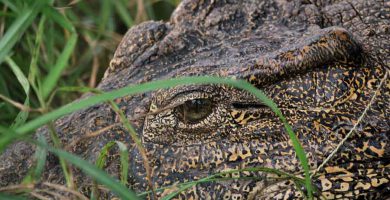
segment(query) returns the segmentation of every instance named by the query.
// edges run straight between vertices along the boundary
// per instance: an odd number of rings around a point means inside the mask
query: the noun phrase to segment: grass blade
[[[20,84],[21,84],[26,95],[26,98],[24,102],[24,106],[29,107],[30,103],[29,95],[30,87],[29,81],[17,65],[11,58],[7,57],[5,59],[7,63],[13,72]],[[29,114],[29,112],[25,111],[20,111],[17,116],[12,125],[11,124],[11,128],[13,127],[17,127],[24,123],[27,119]]]
[[[125,144],[119,141],[116,141],[116,143],[118,146],[120,152],[120,156],[121,166],[120,165],[121,171],[121,180],[122,184],[126,185],[128,184],[127,177],[128,179],[129,161],[129,155],[127,147]]]
[[[56,149],[39,142],[35,142],[38,146],[42,147],[62,158],[66,160],[68,162],[79,168],[85,173],[92,177],[98,182],[104,185],[121,198],[124,199],[139,199],[136,195],[127,188],[108,175],[102,170],[91,164],[79,157],[62,150]]]
[[[33,6],[29,7],[22,11],[20,16],[16,19],[8,29],[4,36],[0,41],[0,64],[1,64],[14,46],[19,40],[20,38],[26,30],[31,24],[37,15],[41,10],[44,7],[42,6],[48,2],[43,0],[39,0],[34,2]]]
[[[28,79],[30,83],[32,88],[36,95],[41,106],[41,107],[45,107],[45,103],[43,97],[42,98],[42,93],[41,84],[42,86],[40,75],[40,71],[38,67],[38,60],[40,56],[40,52],[39,50],[42,44],[42,41],[44,33],[46,21],[46,17],[42,16],[39,22],[38,29],[35,39],[35,46],[32,51],[32,56],[29,67],[29,72]]]
[[[34,159],[35,157],[36,162],[35,166],[32,167],[29,172],[27,176],[23,179],[22,183],[26,184],[30,183],[34,183],[35,181],[39,181],[41,177],[41,175],[44,169],[47,155],[47,150],[41,147],[37,147],[37,149],[35,152]],[[39,142],[44,144],[47,145],[47,143],[45,137],[42,135],[38,135],[38,140]]]
[[[26,198],[18,196],[8,195],[9,194],[0,193],[0,200],[26,200]]]
[[[4,75],[7,75],[0,70],[0,94],[5,96],[8,97],[10,96],[10,92],[5,79]],[[11,106],[9,105],[11,104],[7,104],[3,101],[4,102],[0,102],[2,106],[3,107],[4,107],[2,111],[0,112],[7,113],[7,116],[3,115],[2,117],[5,117],[12,116],[16,115],[15,107]],[[13,117],[11,118],[13,118],[12,120],[15,118]],[[0,125],[2,122],[1,120]]]
[[[121,166],[120,164],[121,172],[121,182],[125,187],[127,184],[128,171],[129,163],[129,154],[126,145],[119,141],[111,141],[106,144],[101,150],[99,155],[95,163],[95,164],[99,169],[103,169],[104,166],[106,162],[106,159],[111,148],[116,144],[117,144],[120,152],[120,160]],[[93,186],[91,193],[91,199],[99,199],[98,188],[96,181],[94,181]]]
[[[120,165],[121,171],[121,181],[123,185],[126,185],[127,183],[128,172],[129,160],[129,156],[127,146],[123,143],[119,141],[111,141],[104,146],[100,152],[99,156],[96,161],[95,164],[98,168],[102,169],[104,167],[108,153],[113,146],[114,148],[114,146],[116,143],[118,147],[120,152],[120,156],[121,166]]]
[[[114,1],[109,1],[103,0],[100,12],[100,17],[99,21],[100,21],[98,29],[99,33],[99,36],[103,35],[107,28],[108,30],[109,28],[109,20],[111,15],[112,7],[111,3]]]
[[[12,10],[13,11],[17,13],[19,13],[19,10],[15,4],[14,4],[8,0],[1,0],[1,4],[2,3]]]
[[[108,188],[113,192],[123,199],[127,199],[130,200],[134,199],[139,199],[134,193],[111,177],[102,170],[86,161],[79,157],[65,151],[51,147],[44,143],[39,141],[29,141],[40,147],[45,149],[62,158],[66,160],[70,163],[79,168],[85,173],[92,177],[94,177],[96,181],[104,185]],[[0,126],[0,132],[6,132],[4,133],[15,134],[12,130]]]
[[[278,175],[282,178],[284,177],[288,179],[291,179],[297,186],[301,186],[304,181],[299,178],[298,178],[291,174],[289,174],[279,170],[266,167],[255,167],[251,168],[247,168],[234,170],[230,170],[217,173],[207,177],[194,181],[183,183],[178,184],[179,189],[163,197],[162,200],[169,200],[188,189],[195,186],[200,183],[212,182],[221,180],[225,180],[223,178],[221,178],[223,179],[217,178],[222,176],[239,172],[263,172]],[[140,196],[144,195],[151,192],[143,192],[145,193],[137,194]],[[156,189],[159,191],[169,187],[164,187],[166,188],[162,188]],[[239,179],[244,177],[239,177],[241,178],[236,178]],[[251,177],[246,177],[249,178]]]
[[[102,148],[98,157],[95,163],[95,164],[99,169],[103,169],[104,166],[106,162],[106,159],[108,155],[108,153],[110,150],[115,144],[115,143],[116,142],[112,141],[110,142],[109,142]]]
[[[122,1],[113,1],[115,8],[117,12],[122,20],[127,26],[128,27],[130,27],[134,25],[134,21],[129,12],[126,8],[126,5],[122,5],[126,3]]]
[[[68,61],[75,48],[78,36],[72,24],[62,15],[58,11],[51,7],[45,7],[44,12],[47,17],[53,20],[64,28],[70,32],[70,36],[64,48],[52,69],[50,71],[46,78],[43,80],[43,84],[42,93],[44,99],[46,99],[55,86],[60,77],[62,72],[68,64]]]
[[[38,147],[36,153],[37,163],[34,172],[34,178],[35,180],[39,180],[40,177],[41,179],[41,175],[44,169],[46,160],[47,153],[46,149],[42,148],[43,147]],[[43,135],[39,135],[38,137],[38,141],[46,145],[47,145],[47,143],[45,138]]]

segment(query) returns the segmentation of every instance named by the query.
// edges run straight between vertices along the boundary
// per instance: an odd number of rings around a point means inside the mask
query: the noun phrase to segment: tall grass
[[[249,91],[272,109],[284,124],[285,128],[291,139],[294,148],[304,170],[305,180],[273,169],[262,168],[242,169],[249,171],[262,171],[268,173],[275,173],[293,180],[298,186],[306,186],[308,198],[312,198],[313,189],[311,185],[308,163],[305,153],[292,129],[276,105],[261,92],[245,81],[212,77],[191,77],[158,81],[132,86],[98,95],[69,104],[78,96],[54,92],[59,88],[67,86],[94,87],[98,83],[121,37],[128,28],[144,20],[151,19],[167,19],[172,10],[179,2],[175,0],[167,1],[150,0],[146,1],[108,0],[93,1],[37,0],[28,0],[20,1],[0,0],[1,5],[0,20],[0,153],[12,143],[33,134],[36,129],[46,124],[53,127],[52,121],[72,112],[103,102],[111,103],[114,109],[116,105],[111,101],[116,98],[179,85],[190,84],[225,84]],[[69,189],[75,190],[69,165],[73,165],[123,199],[136,199],[140,196],[150,194],[150,190],[138,195],[126,188],[127,180],[128,157],[126,144],[115,141],[108,143],[102,150],[97,162],[92,164],[63,150],[63,145],[59,142],[55,129],[51,128],[51,138],[54,142],[54,147],[48,145],[44,138],[29,141],[38,147],[35,157],[37,161],[30,170],[22,184],[26,185],[39,181],[48,150],[59,157],[63,172]],[[121,154],[121,181],[114,179],[101,170],[108,150],[115,145],[119,147]],[[234,171],[215,174],[197,181],[182,183],[177,191],[164,198],[169,199],[181,192],[197,184],[210,181],[223,181],[228,179],[220,177]],[[0,193],[0,198],[19,199],[21,196],[11,196]],[[132,126],[126,120],[122,120],[126,128],[132,133]],[[131,136],[137,141],[135,133]],[[162,189],[156,187],[156,192]],[[32,190],[23,190],[28,193]],[[96,193],[91,195],[96,198]]]
[[[165,20],[169,19],[170,14],[179,2],[175,0],[82,0],[0,0],[0,94],[7,98],[23,104],[28,107],[41,108],[43,104],[48,104],[46,109],[55,108],[70,102],[78,97],[78,93],[56,94],[51,104],[47,102],[49,94],[53,92],[54,87],[69,86],[86,86],[93,87],[97,85],[103,74],[123,34],[131,27],[145,20]],[[0,125],[7,126],[15,121],[21,110],[3,99],[0,103],[0,113],[7,113],[0,115]],[[24,122],[23,118],[32,119],[41,114],[38,112],[29,112],[27,117],[21,117],[20,121]],[[142,8],[138,5],[142,1]],[[17,68],[21,73],[15,72]]]

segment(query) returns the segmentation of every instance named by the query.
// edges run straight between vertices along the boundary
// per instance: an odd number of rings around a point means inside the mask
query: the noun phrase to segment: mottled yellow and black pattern
[[[390,199],[390,82],[389,78],[390,50],[390,2],[378,0],[341,1],[337,0],[292,1],[276,0],[259,1],[185,0],[180,4],[169,22],[147,22],[129,30],[119,47],[99,88],[105,90],[111,90],[129,85],[148,81],[175,77],[207,75],[244,79],[265,92],[278,106],[298,136],[307,154],[316,190],[315,199]],[[303,177],[303,171],[284,126],[271,110],[247,92],[221,85],[191,85],[171,88],[131,97],[120,98],[115,101],[131,120],[146,149],[150,165],[154,187],[158,188],[200,179],[219,172],[252,167],[269,167]],[[146,174],[141,155],[109,105],[101,104],[73,114],[57,121],[57,128],[64,143],[71,143],[94,131],[103,130],[101,134],[74,144],[69,150],[91,161],[95,161],[99,151],[108,141],[115,140],[126,142],[130,149],[130,164],[129,187],[138,192],[149,190]],[[174,197],[181,199],[304,199],[302,192],[291,180],[280,179],[276,175],[260,172],[242,172],[228,175],[236,180],[201,183]],[[30,147],[20,143],[1,156],[0,164],[1,186],[18,181],[11,169],[17,163],[18,173],[23,174],[31,161],[21,156],[11,157],[15,151],[28,151]],[[47,181],[63,182],[63,177],[57,177],[60,167],[52,158],[46,176]],[[119,156],[113,151],[105,170],[115,176],[119,175]],[[81,187],[87,188],[90,181],[76,171],[76,179]],[[325,160],[352,130],[351,135],[328,162],[322,166]],[[178,188],[173,187],[157,193],[158,199]],[[106,194],[107,199],[113,194]]]

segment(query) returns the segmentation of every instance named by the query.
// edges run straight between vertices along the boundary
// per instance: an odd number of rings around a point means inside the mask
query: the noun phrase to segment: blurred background
[[[22,124],[27,120],[40,115],[52,109],[70,102],[79,97],[82,93],[74,92],[57,92],[58,88],[69,86],[94,87],[99,83],[122,37],[130,27],[148,20],[162,20],[167,21],[180,0],[0,0],[0,125],[10,127]]]

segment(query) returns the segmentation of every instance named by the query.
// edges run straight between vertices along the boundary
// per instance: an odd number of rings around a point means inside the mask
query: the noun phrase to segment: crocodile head
[[[112,85],[113,80],[150,80],[184,76],[209,75],[244,79],[265,92],[278,106],[298,136],[307,154],[318,196],[326,199],[343,198],[377,198],[389,192],[389,103],[389,82],[385,76],[388,60],[377,57],[389,55],[388,42],[383,40],[390,37],[384,32],[390,21],[373,15],[385,7],[379,2],[369,6],[366,2],[336,3],[328,5],[298,4],[283,2],[242,2],[230,4],[226,3],[184,1],[175,12],[170,23],[150,22],[129,31],[117,51],[102,87]],[[146,115],[139,123],[139,131],[148,153],[153,184],[157,188],[200,179],[222,171],[259,167],[273,168],[301,177],[303,173],[290,139],[278,117],[258,100],[246,92],[222,85],[201,85],[197,86],[179,86],[171,89],[157,91],[141,99],[148,99],[141,109]],[[226,177],[235,179],[198,184],[177,196],[184,199],[263,199],[270,198],[283,199],[301,196],[300,188],[290,180],[286,180],[269,173],[259,172],[238,172]],[[133,168],[133,188],[141,190],[149,187],[141,157],[134,149]],[[175,186],[157,194],[162,196],[179,189]],[[369,7],[377,8],[376,12],[367,14]],[[128,109],[128,100],[123,100],[123,107]],[[145,41],[153,41],[145,48]]]
[[[317,198],[325,199],[373,199],[389,195],[390,185],[389,111],[390,85],[388,75],[390,36],[389,3],[382,1],[363,1],[341,2],[319,1],[314,3],[309,1],[242,1],[234,2],[185,0],[181,3],[169,22],[147,22],[130,29],[121,42],[99,88],[106,91],[144,82],[176,77],[205,75],[243,79],[260,89],[275,102],[297,135],[307,155]],[[116,114],[109,105],[101,104],[75,113],[57,121],[57,128],[64,143],[70,143],[70,150],[92,161],[96,159],[101,148],[110,141],[117,140],[126,142],[130,149],[130,187],[137,191],[150,190],[150,181],[155,189],[198,180],[220,172],[250,168],[271,168],[302,178],[303,171],[291,141],[280,120],[270,109],[248,92],[224,85],[185,85],[138,95],[116,99],[116,103],[131,121],[143,144],[149,164],[148,173],[142,156]],[[217,178],[226,179],[203,182],[189,188],[175,197],[182,199],[284,199],[303,198],[302,188],[286,177],[266,171],[240,171]],[[119,175],[119,157],[113,154],[105,168],[112,175]],[[178,186],[160,190],[155,194],[159,198],[177,190]],[[47,177],[62,173],[57,165],[52,165]],[[80,176],[78,181],[86,181]]]

